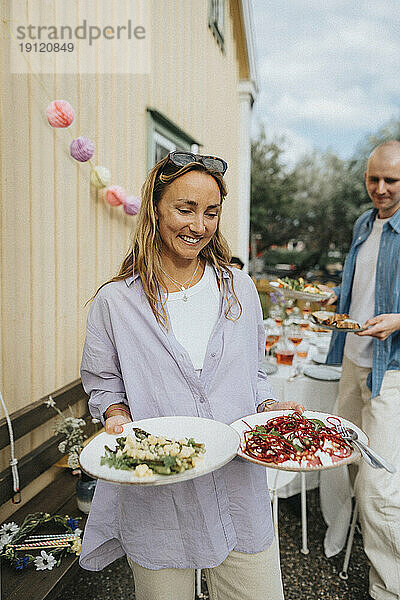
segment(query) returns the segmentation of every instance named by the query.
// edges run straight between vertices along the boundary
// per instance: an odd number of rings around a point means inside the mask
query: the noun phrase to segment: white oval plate
[[[287,289],[289,288],[281,287],[279,283],[275,281],[269,281],[269,285],[282,293],[285,297],[290,298],[302,300],[306,300],[314,302],[321,302],[330,298],[332,294],[331,292],[327,292],[319,294]]]
[[[313,379],[321,380],[326,381],[336,381],[340,380],[341,374],[341,366],[332,366],[320,364],[321,365],[309,365],[304,368],[303,374]]]
[[[303,467],[290,460],[290,465],[283,463],[278,464],[272,463],[267,463],[253,458],[245,454],[242,449],[242,445],[244,441],[244,432],[250,430],[244,421],[252,428],[257,425],[263,425],[269,420],[282,415],[289,415],[294,413],[290,410],[280,410],[249,415],[232,423],[231,427],[235,429],[240,435],[240,440],[241,444],[237,453],[241,458],[262,466],[287,471],[305,472],[322,470],[339,467],[353,462],[359,459],[361,455],[358,449],[354,448],[350,456],[330,465],[324,465]],[[364,432],[351,422],[341,417],[327,413],[306,410],[303,415],[308,418],[315,418],[329,424],[326,417],[333,417],[340,418],[341,424],[352,429],[357,432],[361,441],[368,444],[368,438]]]
[[[151,418],[133,422],[123,425],[123,433],[112,435],[104,432],[95,437],[82,451],[80,455],[80,464],[83,470],[92,477],[110,482],[122,484],[162,485],[184,481],[209,473],[223,466],[236,456],[239,443],[239,436],[230,426],[214,420],[189,416],[171,416],[169,417]],[[116,448],[116,439],[130,433],[135,426],[158,436],[164,436],[168,439],[173,438],[177,439],[193,437],[196,442],[204,443],[206,450],[201,464],[182,473],[171,475],[162,475],[156,474],[146,477],[136,477],[132,471],[119,470],[100,464],[100,458],[104,453],[106,445],[112,449]]]

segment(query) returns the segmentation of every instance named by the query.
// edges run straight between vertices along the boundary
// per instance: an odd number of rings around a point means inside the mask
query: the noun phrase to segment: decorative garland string
[[[126,192],[121,186],[115,185],[108,187],[111,181],[111,175],[109,169],[103,166],[95,166],[91,159],[94,154],[95,147],[94,142],[85,136],[80,136],[76,139],[69,127],[73,123],[75,114],[71,105],[65,100],[52,100],[46,110],[47,120],[52,127],[67,129],[72,139],[70,146],[70,153],[73,158],[80,162],[88,162],[91,168],[90,181],[97,189],[107,188],[104,195],[104,199],[109,205],[114,207],[122,205],[126,215],[136,215],[139,211],[141,202],[139,197],[133,196],[128,196]],[[28,59],[23,52],[22,55],[28,67],[30,72],[38,82],[44,91],[47,98],[51,101],[51,96],[49,92],[39,76],[32,67]],[[2,21],[6,26],[12,39],[18,48],[19,45],[9,25],[7,19],[3,18]]]

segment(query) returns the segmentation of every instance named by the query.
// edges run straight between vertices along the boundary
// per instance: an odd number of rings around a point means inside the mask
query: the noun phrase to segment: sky
[[[368,135],[375,132],[393,118],[400,119],[400,0],[252,0],[259,93],[253,111],[253,137],[263,123],[268,138],[285,135],[285,159],[288,164],[294,164],[302,154],[315,149],[319,151],[331,150],[344,159],[353,156],[359,143]]]

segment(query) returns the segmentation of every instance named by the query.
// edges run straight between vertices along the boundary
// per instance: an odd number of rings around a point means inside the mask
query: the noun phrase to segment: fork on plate
[[[335,427],[337,431],[343,439],[355,445],[359,450],[365,461],[373,468],[383,468],[391,473],[395,473],[396,469],[389,463],[370,448],[359,439],[357,432],[342,425],[336,425]]]

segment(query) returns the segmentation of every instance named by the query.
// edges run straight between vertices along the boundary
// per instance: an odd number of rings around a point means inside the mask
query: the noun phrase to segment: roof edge
[[[254,86],[255,93],[257,94],[259,90],[258,77],[256,63],[256,57],[254,35],[254,26],[252,5],[250,0],[239,0],[244,28],[250,73],[250,78]]]

